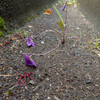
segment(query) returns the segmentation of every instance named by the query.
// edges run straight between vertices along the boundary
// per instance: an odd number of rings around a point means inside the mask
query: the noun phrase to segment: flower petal
[[[31,60],[31,64],[35,67],[37,67],[37,66],[33,60]]]
[[[28,55],[25,55],[25,61],[28,66],[30,66],[32,64],[30,59]]]
[[[35,43],[32,41],[30,40],[33,38],[30,37],[28,38],[26,38],[27,44],[27,46],[31,46],[31,44],[34,48],[35,47]]]
[[[33,45],[32,44],[29,38],[26,38],[27,44],[29,46]]]
[[[62,9],[63,12],[65,8],[65,4]]]
[[[34,65],[33,66],[37,67],[37,66],[34,61],[30,59],[28,55],[25,54],[25,61],[28,66]]]
[[[32,41],[32,46],[35,47],[35,43],[33,42]]]

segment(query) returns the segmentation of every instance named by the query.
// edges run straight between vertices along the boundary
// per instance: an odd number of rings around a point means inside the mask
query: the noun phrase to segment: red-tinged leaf
[[[6,44],[10,44],[10,42],[6,42]]]
[[[67,82],[71,82],[71,80],[69,79],[67,79]]]

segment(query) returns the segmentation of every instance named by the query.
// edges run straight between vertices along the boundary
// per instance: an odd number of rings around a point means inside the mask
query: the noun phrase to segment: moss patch
[[[0,16],[0,30],[6,31],[4,30],[6,30],[4,21]]]
[[[0,37],[5,35],[0,31]]]

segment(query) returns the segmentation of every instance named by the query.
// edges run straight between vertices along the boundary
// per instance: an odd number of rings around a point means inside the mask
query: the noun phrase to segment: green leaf
[[[55,6],[53,4],[53,7],[55,10],[61,21],[64,27],[64,22],[62,16],[61,15]]]
[[[63,32],[64,29],[64,26],[61,21],[59,22],[57,22],[57,23]]]

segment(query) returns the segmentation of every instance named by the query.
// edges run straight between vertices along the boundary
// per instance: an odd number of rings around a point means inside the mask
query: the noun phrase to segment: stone
[[[81,56],[88,56],[87,53],[81,53]]]
[[[85,81],[85,84],[91,84],[92,82],[92,81],[88,79],[88,80]]]
[[[46,99],[50,100],[52,98],[49,97]]]
[[[70,57],[70,53],[68,51],[66,54],[67,57]]]
[[[79,66],[75,63],[71,64],[74,66]]]
[[[78,51],[81,51],[81,48],[77,48]]]

